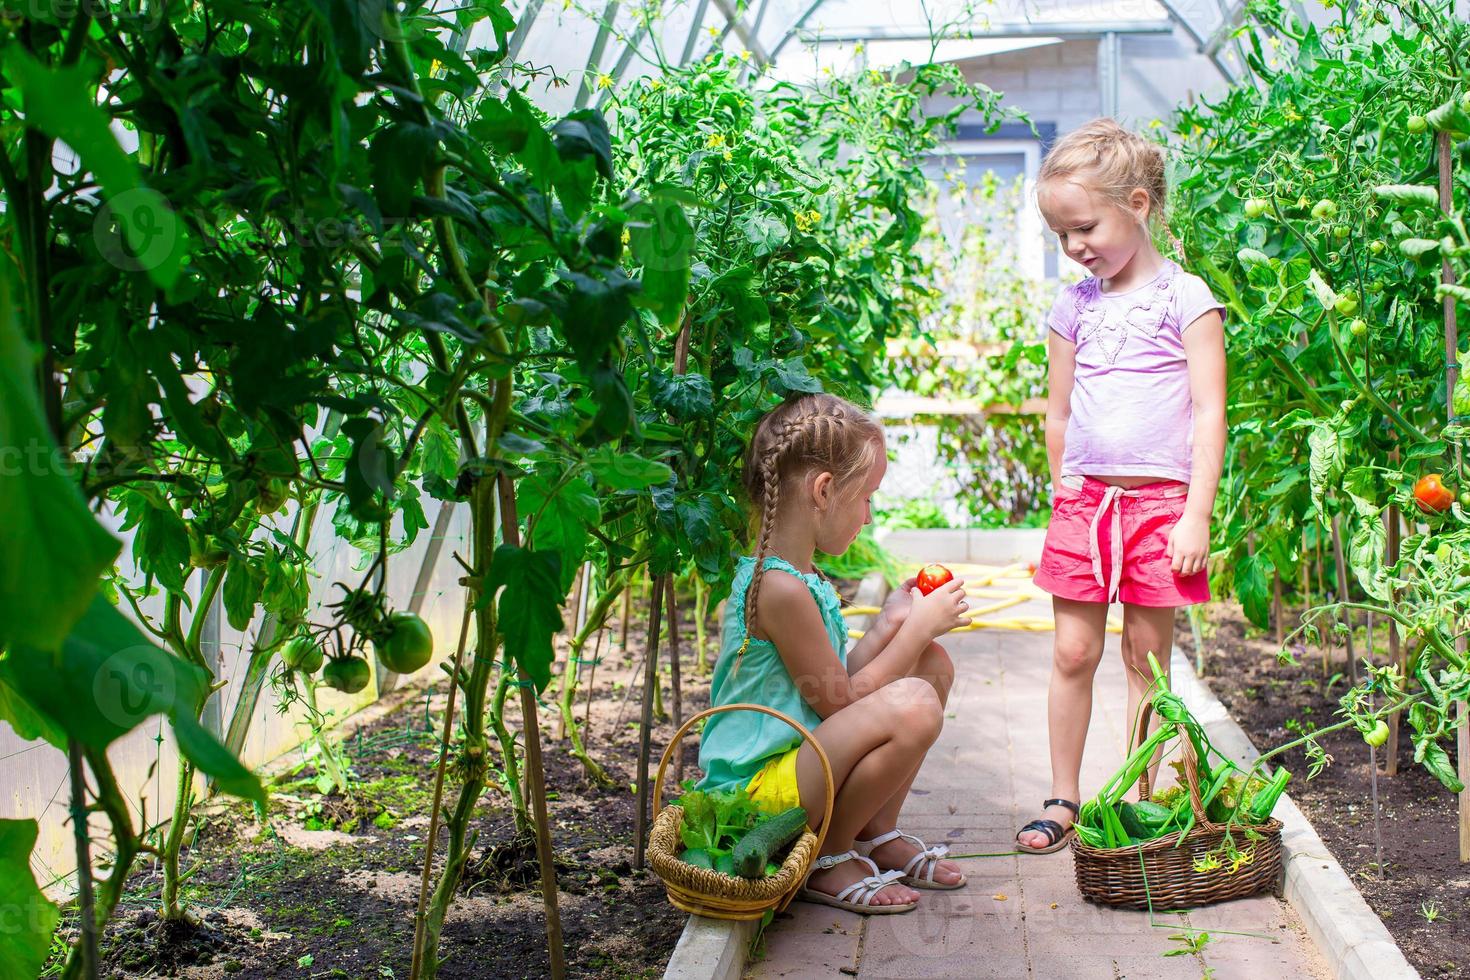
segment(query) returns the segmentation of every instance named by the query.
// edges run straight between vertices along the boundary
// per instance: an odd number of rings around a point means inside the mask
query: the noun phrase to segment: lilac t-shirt
[[[1188,482],[1191,474],[1193,428],[1192,403],[1182,333],[1205,312],[1224,309],[1201,278],[1186,272],[1171,260],[1166,260],[1152,280],[1122,293],[1103,293],[1095,276],[1064,288],[1048,315],[1047,327],[1076,346],[1076,361],[1061,475],[1150,476]]]

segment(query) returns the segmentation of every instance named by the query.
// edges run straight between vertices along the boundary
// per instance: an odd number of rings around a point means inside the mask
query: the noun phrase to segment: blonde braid
[[[755,565],[751,584],[748,588],[745,614],[747,639],[752,637],[760,588],[764,573],[764,562],[769,549],[769,539],[779,505],[781,483],[780,474],[780,462],[798,437],[824,419],[818,412],[795,417],[785,424],[781,435],[768,457],[762,461],[763,503],[761,530],[755,555]],[[732,677],[737,670],[745,647],[742,645],[732,669]]]

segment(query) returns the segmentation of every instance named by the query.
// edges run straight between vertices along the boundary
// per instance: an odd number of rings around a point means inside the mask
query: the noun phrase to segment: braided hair
[[[747,590],[745,616],[746,643],[752,634],[771,533],[779,510],[782,495],[791,483],[813,473],[831,472],[839,492],[851,486],[856,478],[866,473],[885,450],[882,426],[872,415],[836,396],[822,393],[794,396],[766,414],[757,425],[745,457],[742,483],[754,510],[760,515],[753,578]],[[733,667],[737,671],[744,644]]]

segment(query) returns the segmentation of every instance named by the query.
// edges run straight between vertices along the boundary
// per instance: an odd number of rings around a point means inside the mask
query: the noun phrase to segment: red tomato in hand
[[[1448,510],[1455,500],[1454,494],[1443,485],[1442,476],[1438,474],[1429,474],[1419,479],[1414,486],[1414,497],[1419,508],[1424,511],[1438,513]]]
[[[928,564],[917,575],[916,586],[922,594],[927,595],[937,588],[952,580],[953,576],[949,569],[940,564]]]

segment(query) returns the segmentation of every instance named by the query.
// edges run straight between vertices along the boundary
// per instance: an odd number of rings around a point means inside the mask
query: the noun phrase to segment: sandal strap
[[[1053,820],[1044,818],[1031,821],[1019,830],[1016,836],[1018,841],[1020,835],[1028,832],[1037,831],[1045,833],[1048,838],[1048,846],[1056,843],[1065,832],[1059,823]]]
[[[1043,801],[1043,809],[1053,806],[1061,806],[1071,810],[1075,816],[1080,816],[1080,807],[1078,803],[1063,799],[1058,798]]]
[[[949,844],[927,845],[923,840],[913,835],[902,833],[901,837],[915,845],[920,850],[904,866],[904,875],[919,878],[933,882],[938,862],[949,854]],[[921,869],[925,872],[921,875],[916,872]]]
[[[826,870],[852,859],[866,860],[855,849],[835,854],[819,856],[814,863],[815,868]]]
[[[866,855],[879,846],[904,835],[898,829],[893,829],[870,840],[854,840],[855,847],[861,854]]]
[[[835,896],[838,902],[849,901],[871,907],[872,901],[881,890],[901,878],[903,873],[896,870],[888,870],[865,878],[846,887]]]

